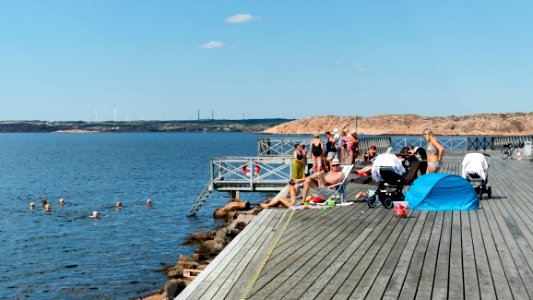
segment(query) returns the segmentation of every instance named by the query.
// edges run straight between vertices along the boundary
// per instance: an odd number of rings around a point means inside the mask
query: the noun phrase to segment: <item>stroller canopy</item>
[[[479,202],[478,197],[474,189],[467,180],[461,177],[456,175],[432,173],[424,175],[415,180],[406,195],[405,201],[409,202],[409,208],[415,210],[470,210],[479,208]]]
[[[489,166],[486,159],[484,154],[480,153],[469,153],[465,155],[465,156],[462,162],[462,177],[466,179],[468,173],[474,173],[480,176],[485,181],[487,177],[487,171]]]

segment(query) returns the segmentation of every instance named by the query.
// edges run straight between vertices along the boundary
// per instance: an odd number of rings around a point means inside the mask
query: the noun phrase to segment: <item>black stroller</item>
[[[478,195],[481,201],[483,194],[487,194],[488,198],[490,199],[492,195],[492,188],[488,184],[488,170],[490,162],[490,155],[482,153],[469,153],[465,155],[462,164],[462,176],[473,185],[473,187]]]
[[[379,171],[381,178],[377,189],[375,194],[368,198],[368,206],[372,208],[376,207],[376,204],[378,197],[381,202],[385,208],[389,209],[393,207],[393,201],[404,201],[403,187],[406,181],[404,176],[396,174],[392,167],[380,167]]]

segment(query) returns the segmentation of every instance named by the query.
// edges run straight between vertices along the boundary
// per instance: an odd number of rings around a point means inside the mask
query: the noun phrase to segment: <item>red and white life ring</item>
[[[242,166],[242,171],[244,175],[248,175],[249,172],[247,167],[248,165],[245,161]],[[258,162],[255,162],[255,175],[259,175],[261,171],[261,168]]]

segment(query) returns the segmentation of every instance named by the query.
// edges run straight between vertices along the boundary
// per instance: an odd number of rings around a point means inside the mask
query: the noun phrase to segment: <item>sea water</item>
[[[266,137],[246,133],[116,133],[112,134],[0,134],[0,298],[59,299],[130,298],[154,292],[167,281],[161,269],[165,266],[175,264],[180,254],[191,254],[195,248],[181,245],[189,233],[215,228],[216,224],[211,215],[215,207],[224,205],[227,199],[225,194],[210,197],[195,218],[185,217],[196,199],[195,194],[209,175],[210,158],[220,156],[256,156],[256,139]],[[39,203],[44,198],[51,204],[52,212],[45,213]],[[95,209],[103,215],[99,220],[88,217]],[[119,211],[114,208],[117,201],[122,201],[123,208]],[[59,198],[64,198],[66,204],[62,208],[58,204]],[[154,205],[148,209],[145,204],[149,197]],[[28,209],[30,202],[36,202],[35,210]],[[266,195],[258,195],[255,199],[258,203]]]

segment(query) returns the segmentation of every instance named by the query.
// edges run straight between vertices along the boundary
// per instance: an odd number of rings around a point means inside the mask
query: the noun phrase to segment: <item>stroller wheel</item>
[[[483,188],[479,187],[478,192],[480,201],[481,199],[482,201],[483,193]]]
[[[376,206],[376,196],[373,196],[369,198],[367,203],[370,209],[371,208],[375,208]]]
[[[391,209],[393,207],[393,203],[392,198],[388,197],[386,197],[383,202],[383,206],[388,209]]]
[[[492,195],[492,190],[490,186],[487,188],[487,194],[489,199],[491,199]]]

